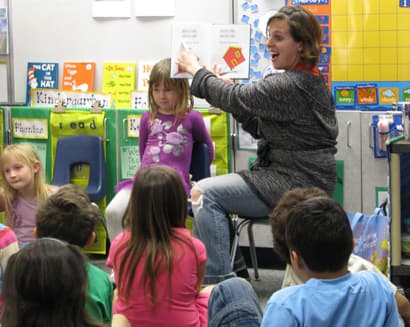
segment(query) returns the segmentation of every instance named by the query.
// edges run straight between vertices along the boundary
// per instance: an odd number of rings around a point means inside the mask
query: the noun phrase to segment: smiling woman
[[[331,196],[335,186],[336,176],[335,148],[338,131],[333,98],[316,66],[320,53],[321,30],[319,23],[313,14],[299,6],[285,6],[268,19],[266,30],[269,36],[267,47],[271,55],[271,61],[274,68],[284,70],[284,72],[269,75],[262,80],[247,85],[229,84],[211,72],[201,68],[194,53],[186,50],[178,60],[180,67],[193,76],[191,91],[193,95],[205,99],[212,105],[232,114],[235,119],[242,124],[242,128],[258,140],[257,159],[250,171],[246,170],[232,174],[213,177],[198,182],[191,192],[194,217],[194,234],[204,242],[207,248],[208,258],[204,283],[216,283],[233,275],[230,263],[229,223],[225,216],[231,213],[244,217],[266,217],[283,192],[298,186],[314,186],[322,188]],[[246,267],[243,261],[237,260],[233,271],[241,271]]]

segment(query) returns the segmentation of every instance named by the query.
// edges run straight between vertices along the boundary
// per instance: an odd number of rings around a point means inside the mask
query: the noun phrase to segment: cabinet
[[[344,209],[351,211],[356,211],[371,214],[375,207],[379,205],[379,198],[383,198],[387,193],[387,187],[388,163],[386,158],[374,158],[374,133],[373,116],[382,112],[376,111],[338,110],[337,115],[339,130],[336,159],[344,161]]]
[[[410,216],[410,204],[408,200],[410,192],[409,166],[410,162],[410,141],[401,140],[397,142],[392,143],[388,146],[389,156],[390,197],[391,233],[391,271],[392,279],[402,285],[404,281],[400,281],[401,277],[410,275],[410,260],[403,258],[402,251],[402,234],[403,218]]]

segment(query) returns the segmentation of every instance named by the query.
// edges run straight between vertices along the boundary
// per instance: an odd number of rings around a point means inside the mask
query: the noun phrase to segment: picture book
[[[64,62],[63,68],[62,85],[61,89],[68,91],[73,91],[90,92],[94,90],[94,78],[96,66],[96,62]]]
[[[36,89],[58,89],[58,80],[59,64],[54,62],[28,62],[27,66],[26,99],[26,104],[28,107],[31,103],[31,90]]]
[[[233,24],[217,25],[201,23],[175,23],[172,28],[172,45],[171,68],[171,77],[178,78],[188,78],[192,76],[180,70],[176,61],[184,49],[188,49],[198,56],[200,64],[211,70],[214,65],[218,65],[221,70],[221,74],[232,79],[249,79],[250,53],[250,25],[244,24]]]
[[[104,62],[103,67],[103,71],[102,92],[105,93],[111,94],[113,100],[111,106],[113,108],[132,108],[131,101],[131,97],[132,93],[135,89],[136,77],[136,62]]]

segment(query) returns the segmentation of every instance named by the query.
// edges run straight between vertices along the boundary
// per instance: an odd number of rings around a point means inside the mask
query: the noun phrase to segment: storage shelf
[[[410,142],[406,140],[401,140],[388,145],[389,159],[390,195],[391,209],[391,276],[410,276],[410,259],[404,258],[402,256],[401,237],[403,210],[407,216],[409,209],[406,204],[409,201],[406,201],[403,206],[402,197],[409,198],[408,190],[410,192],[410,177],[408,173],[409,167]]]

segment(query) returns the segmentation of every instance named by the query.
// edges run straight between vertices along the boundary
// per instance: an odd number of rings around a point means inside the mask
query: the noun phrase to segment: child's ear
[[[34,227],[33,232],[34,233],[32,233],[34,238],[37,239],[38,239],[38,234],[37,227]]]
[[[290,250],[290,260],[292,265],[297,267],[300,268],[304,266],[304,262],[302,257],[295,251],[294,250]]]
[[[92,232],[86,244],[87,246],[90,245],[94,244],[95,240],[96,240],[96,236],[95,232]]]
[[[36,160],[33,165],[33,167],[34,173],[38,173],[39,172],[41,168],[41,164],[40,161]]]

